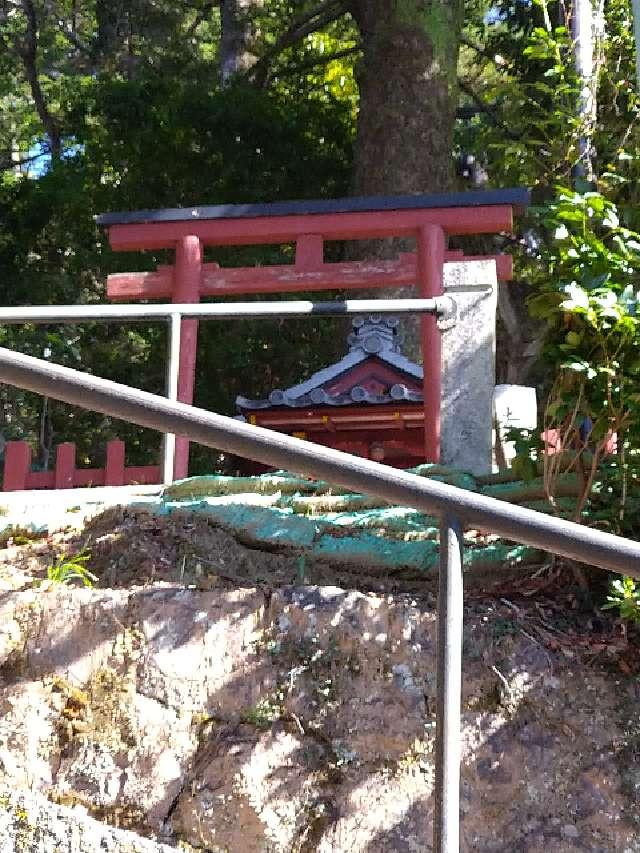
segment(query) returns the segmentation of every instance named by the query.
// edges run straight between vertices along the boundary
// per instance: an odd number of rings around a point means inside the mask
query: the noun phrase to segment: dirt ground
[[[306,585],[330,586],[380,594],[409,593],[429,607],[435,604],[434,591],[429,585],[395,576],[368,573],[360,568],[315,561],[286,549],[256,550],[203,516],[185,512],[159,517],[144,511],[118,507],[106,510],[83,526],[28,541],[5,539],[0,546],[0,588],[16,590],[47,582],[47,570],[53,563],[78,554],[88,554],[86,566],[96,578],[96,588],[124,589],[165,582],[203,590],[259,589],[265,592],[287,586]],[[582,650],[590,663],[606,665],[629,675],[640,672],[640,632],[618,621],[614,612],[598,608],[606,596],[606,573],[595,573],[596,583],[588,595],[574,583],[571,568],[559,561],[531,568],[530,576],[495,584],[484,590],[472,589],[465,594],[466,607],[471,611],[490,605],[494,614],[508,622],[515,620],[552,651],[565,647]]]

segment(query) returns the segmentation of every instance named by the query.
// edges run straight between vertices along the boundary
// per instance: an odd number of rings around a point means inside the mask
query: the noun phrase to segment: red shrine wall
[[[412,467],[424,461],[424,412],[421,402],[411,403],[404,402],[378,405],[325,406],[297,408],[276,408],[252,412],[246,416],[251,423],[291,435],[366,458],[372,458],[398,468]],[[242,467],[245,473],[260,473],[268,469],[247,461]],[[349,387],[353,385],[353,372],[348,373]],[[395,381],[400,377],[394,372]]]

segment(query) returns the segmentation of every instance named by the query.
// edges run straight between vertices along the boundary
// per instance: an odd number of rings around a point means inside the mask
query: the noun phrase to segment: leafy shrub
[[[552,237],[540,251],[544,279],[538,282],[537,293],[528,303],[532,314],[547,321],[549,329],[545,358],[555,373],[544,414],[543,430],[554,430],[564,453],[544,456],[545,484],[552,499],[555,483],[561,475],[574,470],[581,484],[581,496],[577,502],[575,517],[579,521],[587,504],[597,513],[599,525],[633,536],[637,513],[628,512],[640,497],[640,316],[638,309],[640,294],[640,235],[623,225],[617,207],[600,193],[591,191],[580,192],[560,187],[554,200],[536,211],[542,229]]]

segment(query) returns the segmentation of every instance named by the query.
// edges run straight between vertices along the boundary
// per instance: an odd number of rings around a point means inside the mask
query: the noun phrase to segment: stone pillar
[[[493,398],[495,383],[495,354],[497,287],[496,267],[494,260],[451,262],[444,264],[444,291],[454,299],[457,305],[457,323],[442,333],[441,458],[442,464],[479,475],[490,473],[492,469]]]

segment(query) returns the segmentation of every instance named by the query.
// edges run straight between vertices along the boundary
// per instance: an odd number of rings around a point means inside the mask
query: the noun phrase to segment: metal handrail
[[[342,452],[188,405],[47,361],[0,348],[0,381],[159,431],[176,433],[204,445],[258,461],[277,468],[288,468],[359,491],[370,493],[395,503],[438,514],[453,514],[466,526],[492,531],[501,536],[572,559],[640,578],[640,544],[611,534],[472,492],[434,481]]]
[[[439,853],[459,853],[460,704],[461,700],[463,592],[463,526],[471,526],[491,530],[503,536],[573,559],[640,578],[640,544],[632,541],[393,468],[194,407],[0,347],[0,381],[62,401],[163,432],[184,435],[190,440],[279,468],[286,468],[440,516],[440,559],[438,613],[435,809],[434,818],[434,852]]]
[[[308,300],[259,301],[245,302],[177,304],[96,304],[61,306],[48,305],[19,307],[0,307],[0,324],[44,323],[80,323],[88,321],[107,321],[120,320],[133,322],[164,319],[177,314],[186,319],[270,318],[294,317],[339,316],[368,313],[391,315],[410,313],[445,313],[450,310],[453,300],[446,295],[432,298],[356,299],[316,302]]]
[[[180,304],[99,304],[64,306],[42,305],[38,306],[0,307],[0,324],[45,324],[54,323],[75,324],[89,321],[100,322],[120,321],[135,322],[169,320],[169,336],[166,373],[166,392],[169,399],[176,400],[178,396],[182,326],[182,319],[204,320],[238,318],[272,318],[277,319],[298,317],[341,316],[370,313],[384,315],[423,314],[435,314],[443,328],[456,321],[456,302],[451,296],[442,295],[432,298],[354,299],[318,302],[299,300]],[[162,478],[165,485],[174,481],[175,434],[167,433],[164,440],[162,470]]]

